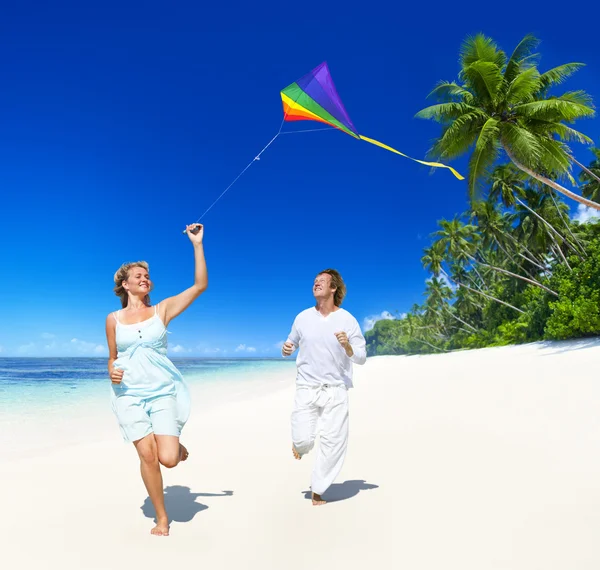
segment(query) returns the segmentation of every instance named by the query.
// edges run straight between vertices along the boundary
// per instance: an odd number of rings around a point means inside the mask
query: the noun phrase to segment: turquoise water
[[[84,400],[106,400],[110,384],[108,377],[106,358],[0,358],[0,410],[13,412],[28,411],[80,403]],[[293,373],[294,361],[280,359],[240,359],[172,358],[174,362],[190,385],[234,382],[241,383],[284,371]]]

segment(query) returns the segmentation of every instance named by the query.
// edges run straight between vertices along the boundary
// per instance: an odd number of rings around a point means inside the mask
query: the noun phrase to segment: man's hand
[[[283,344],[282,348],[282,352],[283,356],[289,356],[294,352],[296,348],[294,344],[289,341],[287,341]]]
[[[352,347],[349,342],[347,335],[344,331],[334,333],[337,339],[340,344],[344,349],[348,357],[352,357],[354,353]]]

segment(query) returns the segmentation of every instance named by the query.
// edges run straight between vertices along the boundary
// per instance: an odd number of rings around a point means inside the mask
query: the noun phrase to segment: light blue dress
[[[191,404],[189,391],[181,374],[167,356],[167,331],[159,315],[157,304],[154,315],[149,319],[135,324],[124,324],[119,321],[119,311],[115,314],[118,357],[113,366],[124,371],[123,379],[119,384],[112,384],[112,406],[118,420],[125,441],[136,441],[153,432],[157,435],[168,435],[179,436],[184,425],[189,417]]]

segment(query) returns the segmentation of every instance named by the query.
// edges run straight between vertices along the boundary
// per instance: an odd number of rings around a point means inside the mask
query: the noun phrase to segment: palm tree
[[[516,229],[516,235],[521,242],[529,243],[531,249],[546,254],[550,251],[556,259],[561,258],[564,264],[571,269],[562,249],[563,245],[569,246],[576,254],[578,249],[556,230],[552,222],[556,223],[557,212],[550,200],[550,196],[546,193],[540,193],[530,188],[525,188],[524,201],[519,200],[519,204],[516,209],[518,223]]]
[[[446,261],[447,253],[446,249],[442,243],[438,241],[428,248],[424,249],[424,254],[421,260],[426,270],[437,277],[441,274],[450,282],[455,284],[460,288],[464,288],[474,294],[480,295],[488,299],[504,305],[511,308],[520,313],[524,313],[524,311],[502,300],[495,297],[489,293],[472,287],[466,284],[464,277],[451,276],[444,270],[443,263]],[[462,264],[456,268],[459,270],[463,270]]]
[[[536,260],[533,256],[529,257],[521,252],[522,247],[518,241],[512,234],[515,215],[507,212],[501,212],[494,201],[489,199],[484,202],[476,202],[471,213],[471,218],[475,222],[482,237],[483,247],[492,251],[499,250],[516,266],[525,272],[532,278],[534,277],[530,270],[522,266],[522,261],[516,260],[513,253],[525,260],[528,264],[537,267],[540,271],[545,271],[545,267]],[[516,251],[511,252],[511,245]]]
[[[457,218],[451,221],[443,220],[439,222],[441,229],[433,234],[438,237],[438,242],[444,247],[450,256],[457,261],[468,259],[470,262],[511,277],[516,278],[538,287],[558,297],[557,293],[535,279],[531,279],[515,273],[506,269],[486,262],[481,260],[482,254],[477,242],[480,238],[475,226],[462,224]],[[477,257],[474,255],[477,251]],[[476,271],[475,265],[473,268]]]
[[[582,188],[582,192],[583,196],[595,201],[600,201],[600,148],[591,148],[595,158],[586,170],[580,174],[580,179],[584,184]]]
[[[550,88],[562,82],[583,66],[579,63],[568,63],[542,73],[538,71],[534,50],[539,42],[533,35],[524,36],[509,59],[491,38],[480,34],[466,39],[461,49],[460,58],[461,67],[458,82],[441,81],[432,92],[441,102],[420,111],[416,117],[435,120],[443,125],[442,132],[429,153],[441,160],[448,160],[464,154],[472,148],[468,179],[468,188],[471,201],[476,199],[488,172],[499,156],[500,150],[504,150],[514,165],[533,178],[569,197],[592,208],[600,209],[600,204],[582,197],[563,187],[555,180],[565,178],[572,180],[570,173],[573,157],[567,142],[572,141],[591,143],[591,138],[566,125],[580,118],[594,116],[594,109],[590,96],[583,91],[570,91],[558,96],[549,95]]]
[[[477,332],[477,329],[470,324],[459,317],[450,307],[448,302],[453,296],[451,288],[443,281],[438,277],[434,276],[427,281],[425,294],[427,298],[425,304],[426,309],[438,315],[443,326],[443,312],[467,327],[470,331],[460,327],[468,333]]]
[[[558,231],[554,225],[527,204],[528,199],[534,203],[537,199],[532,191],[525,186],[527,176],[510,163],[505,165],[501,165],[494,168],[489,178],[491,184],[489,192],[489,199],[501,201],[505,207],[514,207],[517,203],[523,208],[527,210],[543,224],[548,232],[553,232],[551,238],[556,242],[553,236],[557,236],[560,241],[566,243],[574,252],[579,254],[578,250]],[[582,247],[577,238],[573,235],[567,222],[564,222],[575,243]],[[536,258],[522,241],[521,246],[527,252],[530,257]],[[556,209],[560,212],[560,206],[553,200]],[[514,237],[509,235],[512,240],[516,241]],[[563,255],[563,261],[566,262]]]

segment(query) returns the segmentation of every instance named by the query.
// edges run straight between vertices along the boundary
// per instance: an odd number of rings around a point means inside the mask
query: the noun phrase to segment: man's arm
[[[290,356],[296,349],[299,346],[300,336],[297,326],[297,319],[295,319],[290,333],[287,339],[284,343],[282,347],[282,356]]]
[[[366,361],[366,342],[359,325],[357,321],[354,319],[348,336],[350,353],[346,348],[346,353],[350,358],[353,363],[360,365],[364,364]]]

